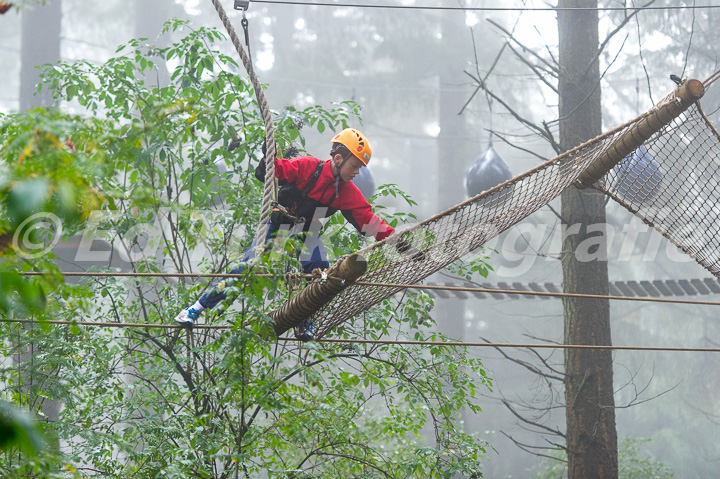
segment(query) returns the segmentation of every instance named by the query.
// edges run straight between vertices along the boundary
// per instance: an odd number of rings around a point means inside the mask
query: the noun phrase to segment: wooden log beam
[[[704,94],[704,87],[701,81],[694,79],[688,79],[674,91],[674,99],[654,110],[650,114],[634,125],[626,132],[606,151],[598,157],[590,167],[581,175],[576,183],[577,187],[583,189],[591,186],[598,181],[620,162],[639,147],[652,136],[701,98]]]
[[[301,324],[329,302],[338,294],[353,283],[367,271],[367,263],[365,258],[358,254],[353,254],[338,261],[327,270],[327,278],[313,281],[304,288],[293,298],[278,309],[270,313],[273,323],[273,328],[277,336],[279,336],[293,327]]]

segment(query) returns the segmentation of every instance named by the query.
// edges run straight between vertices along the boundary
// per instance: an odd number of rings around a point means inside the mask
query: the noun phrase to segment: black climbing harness
[[[290,224],[295,225],[305,223],[309,224],[312,221],[316,205],[314,201],[308,202],[308,195],[316,185],[324,166],[324,161],[318,161],[315,171],[302,191],[294,184],[286,184],[281,186],[278,195],[278,201],[273,202],[273,211],[271,215],[271,220],[275,225]]]

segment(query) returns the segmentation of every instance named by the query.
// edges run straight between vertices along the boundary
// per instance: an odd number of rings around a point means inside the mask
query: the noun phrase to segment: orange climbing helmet
[[[336,135],[331,141],[331,143],[338,143],[344,146],[366,166],[369,162],[372,154],[372,150],[368,141],[364,134],[357,130],[352,128],[347,128]]]

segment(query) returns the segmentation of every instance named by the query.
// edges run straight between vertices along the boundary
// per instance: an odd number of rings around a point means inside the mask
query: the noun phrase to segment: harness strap
[[[282,187],[293,189],[298,192],[292,195],[292,204],[284,206],[277,201],[272,201],[272,211],[281,213],[284,217],[288,219],[295,225],[307,222],[307,218],[294,215],[299,202],[307,199],[309,194],[316,185],[318,180],[321,175],[324,163],[321,159],[317,164],[315,171],[301,192],[294,183]],[[283,189],[281,188],[281,197]],[[289,207],[292,211],[288,211]]]
[[[272,211],[278,211],[291,220],[295,224],[305,223],[305,218],[301,217],[297,217],[293,215],[283,206],[276,201],[272,201],[271,204],[273,207]]]
[[[307,198],[310,192],[315,186],[322,172],[323,167],[324,163],[321,159],[317,165],[315,171],[313,175],[302,192],[302,197]]]

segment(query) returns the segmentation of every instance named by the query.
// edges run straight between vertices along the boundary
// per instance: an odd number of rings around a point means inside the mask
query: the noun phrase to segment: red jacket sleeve
[[[344,184],[338,207],[342,212],[347,221],[351,223],[357,230],[367,236],[373,236],[379,241],[384,239],[394,233],[394,228],[388,224],[378,216],[374,214],[370,205],[357,187],[352,182]]]

